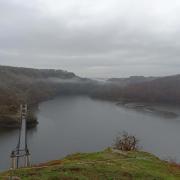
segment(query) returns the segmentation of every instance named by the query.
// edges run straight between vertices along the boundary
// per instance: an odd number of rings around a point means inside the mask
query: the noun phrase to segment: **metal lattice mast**
[[[18,141],[16,148],[12,151],[11,155],[12,165],[11,164],[13,170],[14,169],[21,167],[29,167],[30,165],[30,155],[27,144],[27,112],[28,112],[27,108],[27,104],[25,104],[20,106],[20,123],[21,125],[19,130]]]

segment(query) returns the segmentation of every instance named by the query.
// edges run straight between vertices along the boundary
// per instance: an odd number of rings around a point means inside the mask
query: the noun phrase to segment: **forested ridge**
[[[34,116],[34,111],[40,102],[47,100],[56,96],[65,95],[86,95],[90,97],[94,98],[117,101],[144,102],[149,103],[180,104],[180,75],[169,76],[165,77],[152,77],[136,76],[132,76],[128,78],[115,78],[109,79],[103,82],[98,81],[85,78],[78,77],[73,73],[62,70],[44,69],[37,69],[17,67],[0,66],[0,126],[10,127],[13,126],[13,127],[17,126],[18,115],[19,111],[19,107],[21,103],[27,103],[30,108],[31,114],[28,122],[37,122]]]

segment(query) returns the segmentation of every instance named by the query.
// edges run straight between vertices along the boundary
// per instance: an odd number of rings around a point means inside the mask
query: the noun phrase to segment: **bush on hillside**
[[[133,135],[128,134],[127,132],[122,132],[124,133],[120,133],[116,138],[114,141],[113,148],[116,149],[123,151],[129,151],[138,150],[138,146],[139,140]]]

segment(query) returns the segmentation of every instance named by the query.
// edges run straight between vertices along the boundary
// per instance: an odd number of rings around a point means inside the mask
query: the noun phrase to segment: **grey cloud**
[[[67,1],[47,0],[34,0],[30,1],[24,0],[0,0],[0,63],[2,64],[43,68],[62,68],[73,71],[78,74],[84,76],[101,77],[137,75],[160,75],[175,74],[179,72],[180,68],[180,42],[179,38],[180,34],[180,27],[178,19],[180,16],[180,3],[175,0],[173,2],[169,0],[152,0],[151,2],[146,0],[139,0],[135,2],[131,0],[101,0],[93,1],[87,0],[75,2],[71,0]]]

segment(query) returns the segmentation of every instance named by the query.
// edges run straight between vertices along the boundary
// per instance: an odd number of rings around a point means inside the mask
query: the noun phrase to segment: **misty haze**
[[[159,179],[180,179],[180,59],[180,25],[179,21],[180,15],[180,2],[176,0],[139,0],[135,1],[131,0],[65,0],[0,0],[0,7],[0,154],[0,179],[37,180],[53,180],[57,179],[78,180],[84,179],[95,180],[126,179],[130,180]]]

